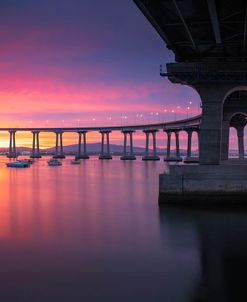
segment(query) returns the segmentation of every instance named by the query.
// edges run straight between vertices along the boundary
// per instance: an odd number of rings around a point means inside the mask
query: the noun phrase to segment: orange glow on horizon
[[[32,132],[25,132],[17,131],[16,136],[16,147],[25,147],[32,148]],[[40,132],[40,149],[44,149],[51,148],[55,146],[55,133]],[[69,132],[64,132],[63,137],[63,145],[65,146],[78,144],[78,137],[77,133]],[[141,131],[136,131],[133,136],[134,140],[134,147],[145,147],[145,134]],[[119,131],[113,131],[110,135],[110,144],[123,145],[123,134]],[[87,143],[101,143],[101,135],[98,131],[87,132]],[[157,147],[162,149],[166,148],[166,135],[163,131],[159,131],[156,136],[157,140]],[[9,148],[9,132],[0,132],[0,148]],[[187,135],[185,131],[180,131],[180,146],[183,150],[187,148]],[[193,150],[197,150],[197,140],[195,132],[192,139],[193,142],[192,147]],[[171,146],[174,151],[175,148],[175,138],[172,134],[172,142]],[[150,138],[149,146],[152,150],[152,140]]]

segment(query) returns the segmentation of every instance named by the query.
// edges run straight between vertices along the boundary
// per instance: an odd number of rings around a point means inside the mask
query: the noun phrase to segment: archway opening
[[[226,160],[231,158],[240,159],[244,159],[244,130],[247,120],[246,121],[247,111],[247,91],[242,90],[240,91],[235,91],[228,95],[224,103],[223,108],[222,130],[221,143],[221,159]]]
[[[235,142],[234,147],[234,152],[237,151],[236,153],[237,153],[239,159],[243,159],[245,158],[244,141],[244,129],[247,123],[247,114],[241,113],[236,113],[231,119],[230,123],[230,127],[234,127],[236,130],[235,140],[232,142]],[[230,142],[229,145],[230,147]]]

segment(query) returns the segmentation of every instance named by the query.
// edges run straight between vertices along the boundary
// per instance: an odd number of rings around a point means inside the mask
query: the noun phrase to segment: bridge
[[[110,134],[114,131],[121,131],[124,139],[123,153],[121,157],[122,160],[136,160],[133,149],[133,136],[136,131],[141,131],[145,133],[146,140],[145,149],[145,155],[141,158],[144,160],[161,160],[157,154],[156,135],[157,131],[164,131],[167,135],[167,144],[165,161],[182,161],[180,154],[179,132],[183,131],[187,132],[188,137],[187,150],[187,157],[183,160],[186,162],[198,162],[198,158],[192,157],[191,152],[192,133],[194,132],[199,133],[200,129],[201,116],[200,115],[187,119],[164,123],[160,123],[136,125],[103,127],[67,127],[53,128],[49,127],[37,128],[0,128],[0,132],[7,131],[10,135],[8,158],[15,158],[18,156],[16,146],[16,132],[31,132],[33,137],[32,142],[32,149],[31,158],[41,158],[40,145],[40,140],[39,136],[41,132],[54,133],[56,138],[55,143],[55,158],[66,158],[63,149],[63,133],[78,133],[78,150],[76,156],[79,159],[88,159],[89,157],[87,150],[87,132],[99,132],[101,135],[101,152],[98,159],[112,159],[110,148]],[[175,134],[176,156],[171,156],[171,136],[173,132]],[[152,152],[150,155],[150,147],[149,149],[150,137],[152,141]],[[129,152],[127,152],[127,143],[129,137]]]
[[[243,162],[230,165],[228,160],[229,134],[229,128],[235,125],[238,132],[238,139],[241,151],[241,158],[243,158],[243,128],[245,124],[247,112],[246,92],[247,88],[247,57],[246,53],[247,13],[247,3],[243,0],[236,1],[204,0],[158,0],[154,1],[142,0],[133,0],[162,38],[168,49],[172,50],[175,55],[175,62],[166,64],[166,70],[161,66],[160,75],[169,79],[172,83],[186,85],[194,89],[200,95],[202,106],[202,113],[199,140],[200,144],[199,165],[195,166],[172,166],[168,174],[160,175],[160,203],[178,203],[185,202],[196,203],[201,202],[247,202],[247,165]]]

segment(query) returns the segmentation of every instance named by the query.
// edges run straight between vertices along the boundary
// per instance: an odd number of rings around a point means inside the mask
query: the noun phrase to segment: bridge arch
[[[247,112],[247,87],[241,87],[243,86],[231,90],[233,91],[229,95],[229,92],[227,98],[224,99],[223,108],[222,126],[221,147],[221,160],[228,160],[229,156],[229,152],[230,140],[235,141],[235,145],[234,149],[238,150],[239,158],[244,159],[244,129],[246,124]],[[237,140],[233,138],[233,131],[229,131],[232,127],[236,129],[237,133]]]
[[[234,139],[237,139],[238,153],[238,157],[239,159],[243,159],[245,158],[244,141],[244,129],[247,123],[247,114],[245,113],[236,113],[236,114],[232,116],[230,123],[230,127],[232,127],[236,129],[236,131],[237,137]]]
[[[231,88],[226,92],[224,97],[223,100],[223,104],[225,104],[225,103],[229,98],[230,97],[235,94],[241,92],[247,92],[247,86],[243,85],[237,85],[239,86],[235,86]]]

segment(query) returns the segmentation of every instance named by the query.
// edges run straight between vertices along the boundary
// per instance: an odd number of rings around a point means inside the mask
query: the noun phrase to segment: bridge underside
[[[220,61],[231,61],[246,60],[246,0],[240,0],[236,1],[228,0],[158,0],[154,1],[148,0],[134,0],[134,1],[154,27],[161,37],[166,43],[167,47],[174,52],[177,62]]]
[[[247,91],[247,64],[246,49],[247,15],[247,2],[243,0],[238,1],[206,0],[159,0],[155,1],[141,0],[134,0],[165,42],[168,48],[174,52],[176,63],[168,63],[166,72],[161,71],[161,76],[166,76],[171,82],[189,86],[196,90],[201,99],[202,107],[202,117],[200,127],[200,144],[199,165],[190,166],[171,166],[169,173],[160,175],[160,203],[187,202],[193,202],[197,203],[201,201],[218,203],[247,201],[247,166],[244,161],[231,163],[228,162],[229,126],[237,128],[239,144],[243,144],[242,137],[247,111],[247,100],[245,92],[241,92],[241,98],[236,98],[240,91]]]

